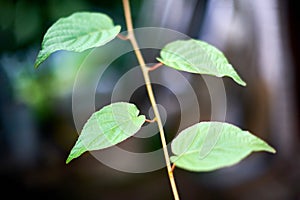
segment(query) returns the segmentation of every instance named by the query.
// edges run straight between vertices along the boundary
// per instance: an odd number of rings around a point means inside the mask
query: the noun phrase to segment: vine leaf
[[[200,122],[182,131],[172,142],[171,147],[172,151],[175,155],[170,158],[175,165],[186,170],[198,172],[205,171],[210,171],[236,164],[253,152],[264,151],[272,153],[276,153],[275,149],[270,146],[264,141],[247,131],[244,131],[237,127],[228,123],[216,122]],[[201,152],[206,151],[207,147],[211,150],[206,154],[201,156]]]
[[[115,38],[122,28],[119,26],[114,26],[112,19],[106,15],[101,13],[83,12],[77,12],[65,18],[61,18],[56,22],[49,28],[44,36],[42,44],[42,48],[39,53],[35,62],[35,67],[37,67],[53,53],[59,50],[66,50],[76,52],[81,52],[94,47],[98,47],[103,45]]]
[[[200,74],[212,75],[217,77],[221,77],[226,76],[230,77],[237,83],[243,86],[246,86],[246,84],[239,76],[232,66],[228,61],[222,52],[215,47],[203,41],[192,39],[188,40],[179,40],[172,42],[168,44],[161,50],[160,55],[161,58],[157,58],[157,60],[166,65],[177,70]]]
[[[82,154],[87,151],[98,150],[113,146],[121,142],[134,135],[141,127],[146,120],[144,115],[138,115],[139,111],[135,105],[133,104],[122,102],[117,102],[104,107],[98,111],[92,114],[92,115],[85,124],[79,137],[77,141],[71,151],[66,161],[67,164],[73,159],[78,157]]]

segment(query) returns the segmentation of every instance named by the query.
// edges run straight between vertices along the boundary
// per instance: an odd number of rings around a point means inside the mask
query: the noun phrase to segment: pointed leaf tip
[[[168,44],[161,50],[160,54],[161,58],[157,58],[158,61],[164,64],[169,67],[179,70],[192,73],[210,75],[218,77],[222,77],[227,76],[233,79],[237,83],[242,86],[246,86],[246,83],[242,80],[229,62],[221,51],[215,47],[203,41],[192,39],[188,40],[179,40],[172,42]]]
[[[71,159],[69,155],[66,161],[66,164],[69,164],[72,159],[72,157]]]
[[[201,122],[184,130],[172,141],[171,148],[174,155],[169,159],[179,167],[191,171],[199,172],[204,171],[211,171],[236,164],[253,152],[264,151],[272,153],[276,153],[276,150],[264,141],[247,131],[244,131],[237,127],[228,123],[214,122]]]
[[[67,165],[73,159],[78,157],[87,151],[99,150],[110,147],[119,143],[134,135],[141,127],[144,123],[146,119],[144,115],[138,115],[139,111],[134,104],[122,102],[113,103],[104,107],[98,111],[92,114],[92,115],[85,124],[79,137],[71,151],[66,161]]]
[[[37,67],[53,53],[60,50],[64,50],[76,52],[82,52],[86,50],[94,47],[98,47],[104,45],[116,37],[122,28],[118,25],[114,26],[112,19],[106,15],[101,13],[85,12],[78,12],[66,17],[62,18],[57,21],[49,28],[44,36],[42,43],[42,48],[39,52],[34,65],[36,69]]]

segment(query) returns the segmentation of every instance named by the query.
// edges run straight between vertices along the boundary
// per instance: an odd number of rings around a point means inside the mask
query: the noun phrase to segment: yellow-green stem
[[[138,61],[140,65],[144,78],[148,94],[154,113],[159,130],[161,139],[164,156],[168,172],[168,174],[173,194],[175,200],[179,200],[179,197],[172,169],[167,148],[166,140],[165,138],[164,131],[161,119],[156,102],[153,91],[149,75],[149,71],[147,66],[146,65],[140,50],[134,34],[130,9],[129,0],[123,0],[123,4],[128,34],[127,38],[129,39],[132,45]]]

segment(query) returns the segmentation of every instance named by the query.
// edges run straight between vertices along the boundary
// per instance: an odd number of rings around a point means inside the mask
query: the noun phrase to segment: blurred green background
[[[209,0],[132,0],[131,5],[135,27],[143,27],[152,26],[170,28],[181,32],[191,37],[206,40],[221,48],[249,85],[245,88],[238,87],[230,80],[224,79],[227,94],[228,112],[226,120],[252,131],[275,147],[279,153],[275,155],[263,154],[251,156],[237,166],[209,173],[191,173],[176,168],[175,174],[182,199],[255,199],[278,200],[287,199],[296,200],[300,199],[299,114],[299,67],[300,63],[299,22],[296,13],[299,7],[292,0],[282,1],[268,0],[264,1],[236,0],[221,1]],[[76,74],[87,53],[56,52],[37,69],[33,67],[43,36],[48,28],[59,18],[67,16],[76,11],[91,11],[107,13],[125,32],[125,25],[121,0],[44,0],[0,0],[0,166],[1,194],[10,198],[57,199],[173,199],[165,169],[143,174],[131,174],[117,171],[102,164],[88,153],[66,166],[65,161],[78,135],[73,121],[72,110],[72,92]],[[109,91],[121,75],[137,64],[133,54],[126,57],[118,59],[108,71],[105,83],[97,97],[98,108],[109,102]],[[197,76],[190,75],[189,80],[196,91],[202,113],[200,120],[208,120],[210,113],[210,103],[203,80]],[[175,114],[168,116],[166,127],[169,142],[176,133],[179,121],[178,110],[174,106]],[[154,86],[160,104],[168,106],[176,100],[165,100],[165,98],[175,98],[166,87]],[[140,88],[131,99],[146,110],[150,107],[144,88]],[[160,142],[158,136],[145,143],[152,149],[159,148]],[[157,51],[149,52],[144,51],[145,55],[157,55]],[[132,144],[127,140],[127,147]]]

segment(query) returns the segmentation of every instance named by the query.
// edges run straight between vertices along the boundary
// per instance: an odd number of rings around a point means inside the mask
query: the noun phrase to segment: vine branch
[[[146,65],[143,57],[140,50],[134,34],[132,22],[131,12],[129,2],[129,0],[122,0],[123,4],[124,12],[126,23],[128,33],[127,37],[131,43],[133,47],[136,56],[141,68],[145,82],[148,94],[154,113],[159,130],[162,144],[163,151],[169,178],[173,194],[175,200],[179,200],[179,197],[171,164],[168,151],[162,123],[161,119],[156,102],[153,91],[149,75],[149,70]]]

